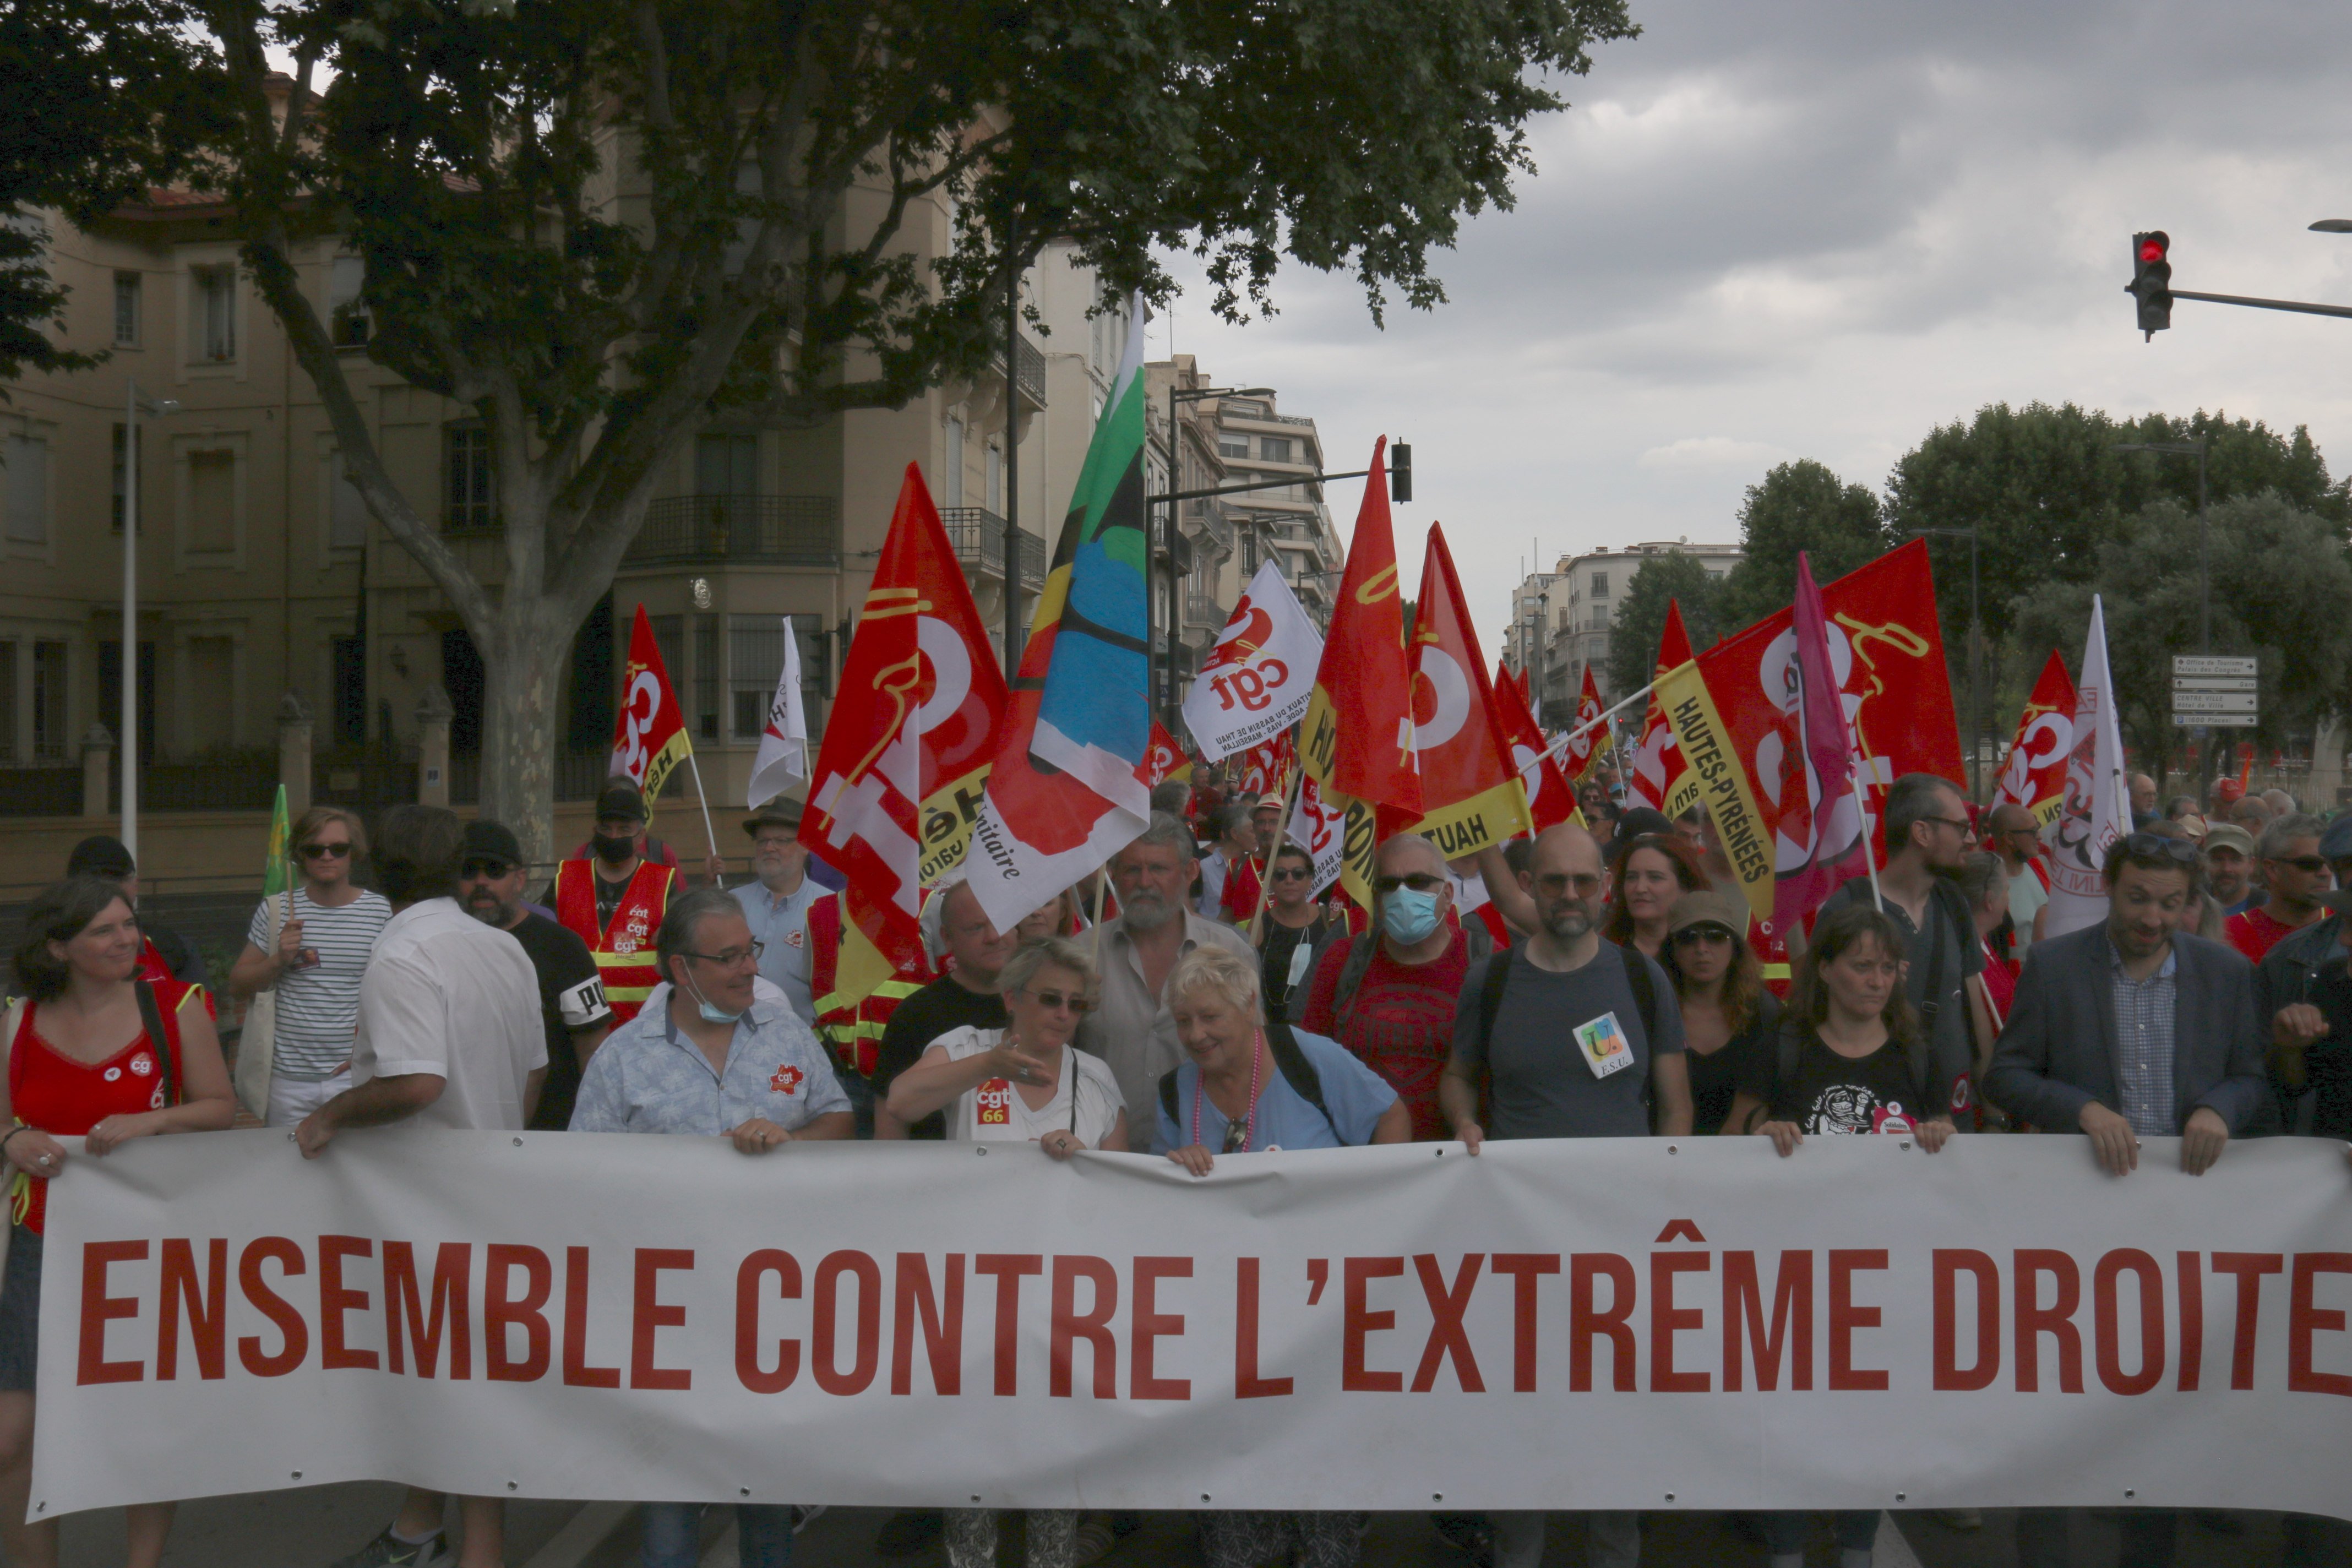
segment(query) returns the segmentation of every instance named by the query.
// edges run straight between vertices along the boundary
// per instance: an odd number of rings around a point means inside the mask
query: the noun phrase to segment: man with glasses
[[[1987,818],[1990,841],[1985,846],[2001,858],[2008,883],[2010,919],[2012,931],[2008,958],[2021,961],[2027,947],[2035,940],[2036,917],[2048,901],[2047,874],[2040,863],[2040,828],[2033,811],[2012,803],[1994,806]]]
[[[2325,826],[2315,816],[2296,813],[2280,816],[2263,827],[2260,843],[2267,900],[2230,918],[2224,931],[2229,943],[2251,962],[2258,963],[2283,938],[2321,919],[2321,900],[2336,884],[2329,864],[2318,850]]]
[[[2352,972],[2347,972],[2347,949],[2352,947],[2352,814],[2333,820],[2318,841],[2318,853],[2331,867],[2337,889],[2322,899],[2330,916],[2282,938],[2258,964],[2257,982],[2263,1016],[2270,1021],[2272,1076],[2288,1110],[2287,1131],[2301,1135],[2352,1141]]]
[[[814,1024],[816,1014],[811,986],[810,909],[828,890],[806,876],[810,853],[798,838],[802,810],[797,804],[779,799],[758,809],[743,825],[752,842],[753,881],[730,890],[741,907],[755,939],[761,943],[761,974],[782,990],[803,1023]]]
[[[1476,1156],[1486,1138],[1640,1137],[1657,1134],[1686,1137],[1692,1131],[1693,1111],[1680,1009],[1673,984],[1655,961],[1601,939],[1603,865],[1601,848],[1589,831],[1563,823],[1538,835],[1519,885],[1532,901],[1535,928],[1524,942],[1471,964],[1452,1017],[1440,1094],[1450,1131]],[[1633,1568],[1640,1557],[1639,1514],[1629,1510],[1587,1514],[1588,1561],[1598,1568]],[[1547,1516],[1538,1510],[1492,1515],[1496,1568],[1537,1568],[1543,1559]],[[1487,1126],[1480,1121],[1482,1097],[1490,1103]]]
[[[539,1101],[526,1126],[532,1131],[561,1131],[568,1127],[583,1068],[614,1026],[595,962],[582,939],[558,923],[525,907],[522,897],[528,868],[516,837],[505,825],[484,817],[466,825],[459,877],[459,901],[472,917],[513,935],[522,946],[537,974],[549,1066]]]
[[[1955,1084],[1951,1112],[1957,1121],[1972,1105],[1974,1064],[1990,1058],[1994,1043],[1989,1020],[1975,1016],[1966,999],[1968,982],[1983,970],[1983,945],[1958,882],[1978,839],[1959,790],[1948,780],[1925,773],[1898,777],[1888,790],[1884,818],[1885,855],[1874,887],[1867,876],[1851,879],[1822,904],[1816,920],[1853,904],[1876,904],[1902,931],[1909,946],[1905,987],[1930,1046],[1934,1079]],[[1792,953],[1801,945],[1791,934]]]
[[[1433,843],[1418,834],[1399,834],[1380,844],[1375,858],[1373,929],[1345,943],[1332,942],[1317,965],[1304,1008],[1297,1010],[1297,1026],[1337,1040],[1388,1081],[1409,1109],[1416,1142],[1448,1138],[1438,1083],[1451,1049],[1455,1005],[1470,965],[1493,950],[1486,927],[1454,919],[1454,883],[1446,862]]]
[[[1268,870],[1269,898],[1255,940],[1260,957],[1261,998],[1268,1018],[1286,1017],[1294,994],[1304,999],[1307,981],[1330,942],[1347,932],[1346,917],[1314,901],[1314,861],[1306,849],[1295,844],[1286,844],[1274,850]]]
[[[382,893],[362,889],[353,878],[354,863],[365,854],[365,839],[355,815],[336,805],[312,807],[294,824],[289,837],[300,883],[255,909],[246,944],[230,973],[230,994],[243,1003],[266,991],[276,996],[266,1089],[257,1094],[268,1126],[293,1126],[348,1088],[362,975],[393,909]],[[240,1073],[240,1089],[257,1081],[258,1074]]]

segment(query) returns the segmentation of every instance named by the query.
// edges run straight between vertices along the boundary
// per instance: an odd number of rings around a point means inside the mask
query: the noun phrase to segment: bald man
[[[1986,847],[2000,856],[2007,874],[2012,937],[2009,958],[2021,959],[2035,936],[2036,916],[2048,900],[2046,881],[2036,861],[2040,852],[2039,826],[2033,812],[2012,803],[1995,806],[1988,816]]]
[[[1442,1082],[1443,1105],[1454,1134],[1475,1156],[1489,1131],[1478,1120],[1482,1089],[1490,1100],[1493,1138],[1646,1137],[1654,1128],[1664,1136],[1688,1136],[1694,1122],[1682,1023],[1674,986],[1655,962],[1600,937],[1603,879],[1601,847],[1590,833],[1564,824],[1538,836],[1518,884],[1532,902],[1536,923],[1527,941],[1469,967],[1454,1018],[1452,1048]],[[1536,1568],[1544,1556],[1545,1514],[1531,1511],[1494,1514],[1496,1568]],[[1640,1558],[1639,1514],[1628,1511],[1588,1514],[1589,1561],[1627,1568]]]

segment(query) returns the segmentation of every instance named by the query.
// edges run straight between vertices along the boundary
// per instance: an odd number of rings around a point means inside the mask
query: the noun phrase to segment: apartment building
[[[1616,610],[1647,557],[1669,553],[1697,555],[1711,576],[1720,579],[1741,556],[1738,544],[1693,543],[1687,539],[1641,543],[1613,551],[1605,546],[1582,553],[1561,555],[1550,574],[1534,574],[1523,581],[1514,596],[1515,610],[1524,618],[1530,599],[1535,606],[1532,617],[1514,620],[1523,650],[1534,647],[1540,627],[1541,658],[1533,685],[1540,722],[1555,730],[1571,723],[1588,667],[1605,701],[1616,697],[1610,673],[1611,634]]]
[[[24,378],[0,407],[5,512],[0,522],[0,763],[11,811],[75,811],[83,745],[119,723],[123,662],[121,590],[127,471],[124,409],[131,388],[179,408],[142,418],[138,449],[140,618],[133,665],[141,757],[160,768],[248,762],[263,805],[279,708],[289,695],[313,718],[325,798],[343,790],[339,758],[413,749],[419,703],[436,687],[451,699],[452,784],[466,797],[480,741],[483,666],[459,620],[416,562],[377,524],[341,474],[335,443],[313,389],[238,264],[223,205],[199,193],[160,192],[83,230],[50,217],[49,268],[72,291],[61,335],[68,347],[110,353],[98,370]],[[676,458],[614,584],[575,637],[562,710],[559,795],[584,796],[603,777],[629,620],[641,603],[651,616],[714,799],[739,798],[783,659],[783,616],[794,617],[813,724],[821,724],[909,460],[921,465],[988,624],[1024,628],[1129,324],[1122,309],[1095,314],[1094,275],[1055,248],[1024,280],[1036,320],[1013,364],[932,390],[898,410],[847,413],[806,429],[717,418]],[[299,275],[332,326],[394,479],[493,592],[507,569],[489,435],[471,414],[370,363],[360,261],[325,240],[299,256]],[[902,243],[931,255],[950,245],[945,200],[916,204]],[[1008,570],[1006,426],[1018,411],[1018,538]]]

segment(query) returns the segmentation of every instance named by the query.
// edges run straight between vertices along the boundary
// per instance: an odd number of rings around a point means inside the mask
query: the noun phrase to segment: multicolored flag
[[[1298,604],[1277,562],[1269,558],[1251,580],[1191,686],[1182,707],[1184,721],[1205,759],[1211,762],[1287,733],[1305,715],[1325,645]]]
[[[2109,903],[2104,879],[2105,858],[2112,844],[2130,831],[2132,819],[2115,690],[2110,674],[2102,600],[2095,595],[2073,724],[2074,742],[2067,755],[2065,791],[2060,812],[2042,828],[2042,838],[2050,876],[2050,900],[2042,918],[2044,939],[2065,934],[2105,920]]]
[[[796,784],[804,785],[809,778],[809,737],[803,699],[803,680],[797,638],[791,616],[782,617],[782,657],[779,680],[747,785],[747,809],[756,809]]]
[[[2053,649],[2021,712],[2018,730],[1993,796],[1993,805],[2018,805],[2034,813],[2038,825],[2045,826],[2057,817],[2064,803],[2068,757],[2074,748],[2076,692],[2061,654]]]
[[[1449,861],[1532,832],[1528,804],[1442,528],[1433,522],[1428,533],[1412,643],[1414,741],[1420,770],[1424,815],[1415,829],[1432,839]]]
[[[608,775],[625,776],[638,786],[648,802],[657,797],[669,773],[691,754],[690,739],[643,604],[635,608],[623,686],[623,699],[615,727]]]
[[[1423,813],[1421,783],[1412,743],[1412,679],[1408,655],[1381,437],[1376,442],[1313,695],[1303,724],[1299,752],[1307,775],[1318,783],[1324,805],[1349,812],[1343,887],[1363,908],[1371,909],[1371,850],[1381,815],[1399,823],[1417,822]]]
[[[1146,682],[1145,391],[1140,364],[1144,333],[1132,333],[1080,471],[1012,694],[966,866],[967,881],[994,925],[1003,931],[1097,868],[1149,825],[1150,716]]]
[[[1780,856],[1776,865],[1774,923],[1779,931],[1796,931],[1844,880],[1872,872],[1863,811],[1853,786],[1856,771],[1853,735],[1847,721],[1845,697],[1831,643],[1821,592],[1811,575],[1808,553],[1800,550],[1792,618],[1793,658],[1783,673],[1795,705],[1782,722],[1783,746],[1802,760],[1802,773],[1790,769],[1778,801],[1775,835]]]
[[[1611,729],[1604,724],[1572,735],[1564,748],[1565,768],[1571,782],[1581,782],[1604,755],[1612,752],[1613,742]],[[1600,697],[1592,667],[1588,663],[1583,669],[1582,684],[1575,717],[1576,726],[1593,724],[1607,710]]]
[[[1003,683],[969,588],[918,467],[910,462],[843,672],[840,697],[829,717],[801,831],[802,842],[843,875],[841,944],[827,1010],[854,1005],[898,973],[919,973],[926,960],[919,925],[920,889],[961,861],[997,726],[1006,705]]]
[[[1699,804],[1698,782],[1686,768],[1656,690],[1652,690],[1643,728],[1633,755],[1627,784],[1630,796],[1675,818]],[[1694,655],[1676,600],[1670,600],[1654,668],[1658,676],[1689,662]]]
[[[1494,689],[1497,716],[1526,796],[1532,829],[1538,834],[1560,822],[1572,822],[1581,826],[1584,820],[1575,795],[1528,706],[1520,684],[1498,665],[1498,677]]]

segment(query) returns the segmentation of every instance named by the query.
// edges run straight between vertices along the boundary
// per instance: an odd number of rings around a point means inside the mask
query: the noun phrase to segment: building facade
[[[1523,581],[1514,596],[1514,632],[1524,657],[1531,655],[1540,628],[1540,658],[1532,685],[1540,722],[1557,730],[1572,724],[1586,669],[1591,668],[1604,702],[1620,697],[1610,676],[1611,638],[1615,612],[1646,558],[1672,552],[1696,555],[1713,578],[1722,578],[1742,553],[1738,544],[1692,543],[1687,538],[1560,556],[1550,574],[1537,573]]]

